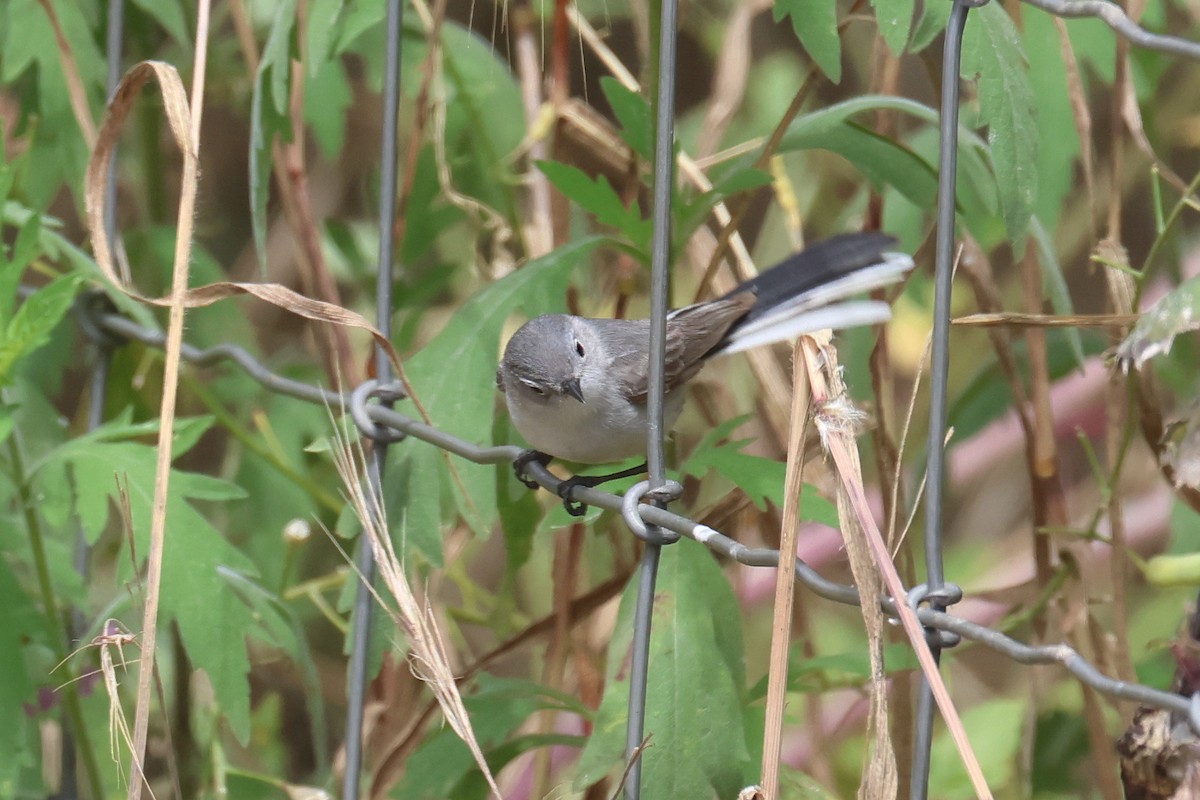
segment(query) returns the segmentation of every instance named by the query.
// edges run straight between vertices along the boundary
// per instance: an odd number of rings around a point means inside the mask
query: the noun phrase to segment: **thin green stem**
[[[195,394],[223,427],[242,445],[266,461],[279,472],[307,492],[323,508],[334,513],[340,513],[344,503],[337,497],[311,478],[289,465],[262,443],[259,438],[227,411],[218,398],[202,383],[189,376],[184,376],[184,381],[190,391]]]
[[[64,619],[60,611],[50,576],[41,521],[35,510],[35,504],[26,481],[23,459],[19,443],[19,433],[15,430],[8,439],[9,452],[14,474],[19,478],[15,482],[27,529],[41,600],[51,633],[51,646],[57,661],[61,663],[68,659],[68,635]],[[84,719],[77,684],[74,675],[59,690],[76,747],[84,766],[92,797],[101,798],[103,785],[97,760]]]

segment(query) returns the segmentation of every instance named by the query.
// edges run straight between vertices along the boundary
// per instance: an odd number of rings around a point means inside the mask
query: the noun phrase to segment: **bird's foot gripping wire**
[[[643,463],[635,467],[608,474],[595,476],[576,476],[559,482],[555,491],[562,500],[565,509],[571,516],[583,516],[586,512],[587,504],[574,499],[574,490],[579,487],[592,488],[609,481],[641,474],[646,471],[647,465]],[[518,480],[531,489],[537,489],[541,485],[528,474],[528,467],[535,462],[543,467],[549,464],[553,457],[545,453],[534,450],[525,450],[513,461],[513,469]]]
[[[536,463],[544,467],[549,464],[553,457],[540,451],[530,449],[522,452],[513,462],[513,468],[517,479],[528,488],[535,490],[539,488],[540,484],[530,477],[527,470],[530,464]]]
[[[648,464],[643,463],[634,467],[609,474],[594,476],[575,476],[559,483],[556,492],[563,501],[564,508],[571,516],[582,516],[586,513],[587,505],[580,501],[574,499],[574,490],[579,487],[592,488],[612,480],[639,475],[645,472]]]

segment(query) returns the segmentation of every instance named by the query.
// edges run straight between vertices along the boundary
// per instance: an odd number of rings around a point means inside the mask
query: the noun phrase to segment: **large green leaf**
[[[745,421],[747,417],[743,416],[727,420],[712,429],[693,450],[680,468],[681,472],[701,477],[711,470],[730,480],[750,498],[762,510],[768,500],[780,508],[783,504],[786,463],[741,452],[749,440],[724,441],[734,429]],[[806,485],[800,509],[800,519],[814,521],[836,528],[839,524],[836,507],[817,493],[814,487]]]
[[[276,136],[289,141],[292,135],[288,113],[288,99],[291,76],[290,61],[290,40],[295,21],[295,0],[281,0],[276,7],[273,23],[256,72],[251,107],[251,138],[249,158],[252,230],[260,268],[266,270],[266,210],[270,190],[271,150]]]
[[[643,216],[636,200],[626,205],[605,176],[599,176],[593,179],[577,167],[556,162],[542,161],[537,164],[538,168],[563,195],[572,200],[595,217],[598,222],[617,229],[639,253],[648,254],[653,222]]]
[[[989,4],[970,13],[964,34],[961,73],[965,79],[978,78],[980,121],[988,126],[988,136],[1002,213],[1010,241],[1017,242],[1022,239],[1028,226],[1037,185],[1038,139],[1033,97],[1028,74],[1028,63],[1015,27],[1002,5]]]
[[[684,540],[663,550],[655,595],[644,730],[650,745],[643,753],[642,795],[660,800],[691,800],[702,797],[736,797],[750,760],[743,729],[744,668],[740,625],[735,598],[711,555],[702,545]],[[623,596],[616,629],[608,651],[605,691],[590,738],[580,759],[575,784],[581,789],[622,765],[629,686],[629,662],[636,583],[632,581]]]
[[[205,670],[232,731],[242,743],[248,740],[250,726],[248,674],[249,666],[243,636],[257,627],[252,612],[228,587],[219,570],[227,568],[254,575],[253,564],[226,540],[192,504],[196,500],[229,500],[245,496],[239,488],[209,476],[172,470],[167,502],[167,526],[161,586],[162,618],[176,620],[189,656],[197,667]],[[49,519],[53,509],[73,508],[83,530],[94,543],[118,498],[117,480],[127,488],[134,542],[139,559],[147,554],[154,486],[156,448],[135,440],[156,431],[156,423],[130,425],[125,417],[60,445],[32,469],[35,490],[47,499],[43,511]],[[207,427],[211,420],[177,420],[176,456],[190,448]],[[117,559],[120,581],[133,581],[125,558]],[[66,519],[50,519],[54,524],[65,525]]]
[[[481,445],[489,442],[496,397],[494,375],[499,353],[499,337],[504,321],[519,308],[529,315],[562,310],[562,298],[570,272],[601,242],[599,238],[589,238],[566,245],[489,285],[466,301],[433,340],[406,364],[407,374],[435,426],[457,437]],[[492,466],[480,466],[455,458],[454,466],[461,483],[455,483],[455,497],[460,511],[473,529],[482,534],[496,517],[496,485]],[[424,447],[414,441],[403,447]]]
[[[913,22],[914,4],[913,0],[872,0],[880,35],[884,40],[891,52],[898,56],[904,52]]]
[[[0,386],[6,383],[17,360],[29,354],[49,340],[51,333],[69,310],[79,286],[79,278],[74,275],[65,275],[56,279],[27,298],[7,324],[0,339]]]
[[[640,94],[628,89],[614,77],[606,76],[601,79],[601,88],[621,127],[620,134],[625,143],[638,155],[647,162],[653,161],[653,121],[649,104]]]
[[[837,3],[833,0],[775,0],[773,7],[773,17],[777,23],[786,16],[791,18],[793,28],[801,43],[818,68],[835,84],[841,81],[841,46],[837,24]]]

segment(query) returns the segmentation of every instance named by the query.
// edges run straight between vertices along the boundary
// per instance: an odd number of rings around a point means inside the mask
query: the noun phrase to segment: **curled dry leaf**
[[[167,117],[175,142],[183,153],[192,154],[189,133],[191,114],[182,82],[175,68],[162,62],[144,60],[129,70],[121,80],[109,105],[90,158],[85,178],[85,201],[92,245],[97,264],[111,284],[140,302],[160,306],[170,306],[169,298],[144,298],[119,277],[114,266],[112,248],[103,221],[105,210],[105,181],[122,126],[143,86],[152,78],[158,83]],[[357,328],[367,331],[386,353],[399,373],[403,374],[399,359],[388,339],[360,314],[336,305],[306,297],[280,284],[218,282],[187,290],[183,302],[186,308],[205,306],[227,297],[248,294],[308,319]]]
[[[1118,366],[1126,373],[1131,368],[1140,369],[1144,363],[1155,356],[1168,354],[1176,336],[1182,333],[1200,328],[1200,321],[1197,317],[1197,308],[1200,303],[1200,275],[1185,281],[1162,298],[1143,314],[1127,338],[1117,346],[1115,354]]]

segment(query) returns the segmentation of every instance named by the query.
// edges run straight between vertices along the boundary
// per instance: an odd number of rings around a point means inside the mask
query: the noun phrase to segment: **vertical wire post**
[[[924,541],[927,589],[932,596],[931,608],[944,612],[946,606],[938,600],[944,585],[942,554],[942,512],[944,481],[947,383],[949,364],[949,324],[955,215],[959,74],[963,33],[969,8],[981,4],[975,0],[953,0],[944,40],[940,113],[938,195],[935,254],[935,296],[930,377],[930,404],[927,449],[928,454]],[[933,691],[922,675],[919,683],[910,790],[911,800],[924,800],[927,796],[934,707]],[[941,650],[938,637],[930,637],[930,647],[935,660],[939,659]]]
[[[386,337],[390,336],[393,269],[393,222],[396,206],[398,147],[397,127],[400,84],[400,55],[404,0],[388,0],[385,21],[385,67],[383,91],[382,141],[380,159],[379,238],[376,292],[376,327]],[[366,673],[373,605],[370,585],[374,582],[376,570],[372,549],[363,539],[359,543],[358,565],[361,581],[357,588],[353,616],[352,646],[348,668],[348,704],[345,740],[346,756],[341,797],[350,800],[358,797],[362,757],[363,710],[367,679]],[[368,490],[377,501],[371,507],[382,508],[382,482],[388,445],[381,439],[373,444],[367,469]],[[391,363],[382,347],[376,344],[374,350],[375,373],[380,386],[392,381]]]
[[[661,8],[654,153],[653,218],[651,301],[652,305],[649,343],[647,464],[651,491],[665,485],[664,451],[664,388],[666,321],[668,301],[671,233],[671,200],[674,170],[673,125],[674,121],[677,0],[662,0]],[[650,534],[638,569],[638,590],[634,615],[625,759],[632,762],[624,779],[625,800],[636,800],[640,797],[641,759],[638,751],[643,738],[650,637],[655,586],[662,546],[657,537],[658,529],[648,525]]]
[[[111,342],[96,338],[97,354],[91,370],[86,425],[87,432],[94,432],[103,422],[107,382],[111,364],[113,348]],[[124,0],[109,0],[106,35],[106,97],[111,97],[121,77],[121,69],[124,11]],[[66,800],[79,796],[76,774],[76,753],[70,726],[64,726],[64,736],[60,788],[54,797]],[[115,156],[110,162],[105,185],[105,212],[103,222],[109,241],[116,242],[116,198],[115,175],[116,161]],[[90,549],[81,524],[77,521],[72,560],[75,571],[86,579]],[[72,639],[69,647],[85,633],[87,621],[83,608],[76,606],[71,612],[67,628]],[[92,787],[93,793],[98,794],[101,787]]]

